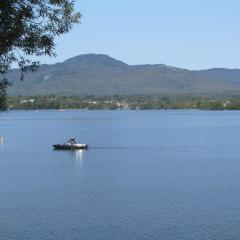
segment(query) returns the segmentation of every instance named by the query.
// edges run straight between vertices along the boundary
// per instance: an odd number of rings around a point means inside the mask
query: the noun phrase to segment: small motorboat
[[[67,140],[65,143],[61,144],[57,144],[53,145],[54,149],[57,150],[73,150],[86,149],[88,148],[88,144],[85,144],[77,143],[74,138]]]

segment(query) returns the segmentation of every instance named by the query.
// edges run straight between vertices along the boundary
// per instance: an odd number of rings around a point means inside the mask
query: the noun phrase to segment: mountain
[[[176,68],[161,64],[149,65],[151,64],[141,65],[130,65],[103,54],[86,54],[71,58],[61,63],[57,63],[52,65],[41,65],[38,71],[34,73],[28,73],[25,78],[24,82],[19,82],[20,70],[14,70],[8,74],[8,78],[12,85],[8,90],[10,95],[49,95],[51,94],[68,96],[73,95],[79,96],[84,95],[147,95],[172,94],[220,94],[225,92],[240,91],[240,70],[222,69],[213,69],[198,71],[192,71],[185,69]]]

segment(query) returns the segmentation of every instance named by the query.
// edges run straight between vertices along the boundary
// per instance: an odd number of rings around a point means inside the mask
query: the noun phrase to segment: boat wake
[[[168,145],[170,146],[90,146],[89,149],[96,150],[131,150],[142,151],[140,150],[149,151],[169,152],[188,153],[192,152],[197,153],[220,153],[225,152],[232,153],[240,152],[239,149],[233,146],[200,146],[195,145],[181,146],[172,146]]]

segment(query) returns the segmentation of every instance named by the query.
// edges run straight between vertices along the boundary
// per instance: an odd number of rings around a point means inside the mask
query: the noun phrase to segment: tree
[[[55,47],[55,38],[70,31],[74,24],[79,23],[80,19],[80,13],[74,10],[74,1],[70,0],[0,0],[0,73],[1,77],[0,82],[0,96],[5,93],[7,84],[6,73],[11,70],[12,66],[17,65],[21,70],[21,81],[24,77],[24,73],[31,71],[35,71],[39,65],[39,61],[31,61],[32,56],[38,57],[39,56],[46,55],[51,57],[56,56]]]
[[[7,105],[6,90],[6,83],[3,81],[1,81],[0,84],[0,110],[5,110],[7,109]]]

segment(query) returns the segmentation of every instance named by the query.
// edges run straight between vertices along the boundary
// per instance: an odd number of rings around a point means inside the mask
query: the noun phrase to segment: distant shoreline
[[[227,110],[225,109],[221,110],[215,109],[211,110],[207,109],[126,109],[122,110],[102,109],[65,109],[64,113],[65,112],[72,111],[90,111],[88,112],[95,111],[99,111],[120,112],[133,112],[140,111],[138,112],[151,111],[167,111],[165,112],[172,111],[186,111],[207,112],[224,112],[222,111],[231,112],[235,112],[240,111],[240,109],[236,110]],[[23,111],[35,112],[42,111],[51,111],[58,112],[56,111],[62,112],[57,109],[35,109],[37,110],[29,109],[8,109],[8,110],[4,112],[20,111],[18,112]]]
[[[62,111],[67,110],[75,110],[73,109],[82,110],[213,110],[240,110],[240,97],[221,97],[217,96],[213,97],[175,96],[87,96],[79,97],[71,96],[73,97],[61,96],[19,96],[17,97],[8,97],[8,106],[9,110],[44,110],[49,109]]]

